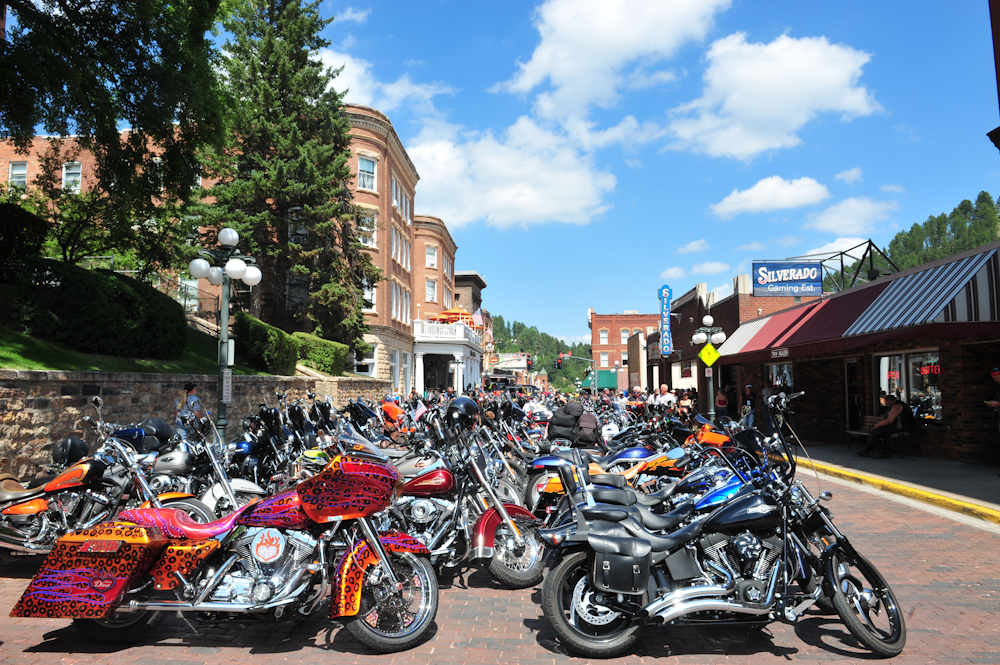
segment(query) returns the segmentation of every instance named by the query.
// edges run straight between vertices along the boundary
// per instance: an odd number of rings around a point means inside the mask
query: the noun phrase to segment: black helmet
[[[61,441],[54,446],[52,454],[53,462],[58,465],[69,465],[74,464],[88,455],[89,448],[85,441],[75,436],[71,436]]]
[[[476,425],[478,421],[479,407],[475,401],[466,397],[457,397],[449,403],[446,412],[446,421],[448,425],[454,425],[461,428],[470,429]]]

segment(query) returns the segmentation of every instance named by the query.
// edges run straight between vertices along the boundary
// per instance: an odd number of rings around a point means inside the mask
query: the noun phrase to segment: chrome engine
[[[319,542],[306,533],[295,531],[284,531],[272,528],[255,527],[246,529],[238,538],[231,549],[239,558],[231,571],[225,575],[210,597],[210,601],[258,605],[266,603],[282,593],[292,591],[284,588],[295,573],[313,557]]]
[[[720,534],[712,534],[702,539],[703,550],[708,560],[726,569],[737,579],[736,588],[737,596],[744,602],[755,603],[760,601],[766,593],[768,580],[772,575],[773,568],[782,550],[782,538],[778,535],[761,537],[747,531],[731,537],[727,537]]]
[[[408,533],[422,542],[422,543],[430,548],[440,527],[452,516],[456,507],[454,502],[436,498],[402,497],[392,509],[403,519]]]

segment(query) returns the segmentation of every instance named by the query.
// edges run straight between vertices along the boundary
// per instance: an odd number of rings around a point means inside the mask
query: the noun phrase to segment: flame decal
[[[254,545],[254,556],[262,562],[266,563],[276,560],[281,554],[284,547],[284,542],[279,533],[273,530],[269,529],[262,532],[258,537]]]

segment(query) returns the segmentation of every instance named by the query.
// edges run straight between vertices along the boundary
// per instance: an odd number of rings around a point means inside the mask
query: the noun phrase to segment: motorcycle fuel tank
[[[56,492],[88,483],[102,476],[106,468],[103,463],[95,459],[87,459],[71,466],[47,483],[44,487],[44,492]]]
[[[417,456],[415,457],[407,456],[393,462],[402,476],[407,479],[412,479],[436,469],[446,468],[445,464],[441,459],[430,456]]]
[[[455,478],[451,471],[445,468],[437,468],[412,479],[404,485],[401,493],[405,495],[426,496],[445,494],[452,491],[455,485]]]
[[[158,457],[154,463],[152,470],[154,474],[181,475],[186,475],[192,471],[194,467],[194,457],[192,454],[182,450],[174,450],[174,451]]]
[[[771,528],[781,523],[781,512],[775,500],[766,495],[755,494],[737,499],[728,505],[719,509],[705,520],[703,532],[716,531],[720,532]]]

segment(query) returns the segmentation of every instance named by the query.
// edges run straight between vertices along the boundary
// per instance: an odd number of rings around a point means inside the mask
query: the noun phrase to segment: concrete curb
[[[896,482],[880,477],[804,459],[798,459],[800,465],[812,468],[821,473],[845,480],[868,486],[878,490],[892,493],[986,521],[1000,526],[1000,510],[993,509]]]

